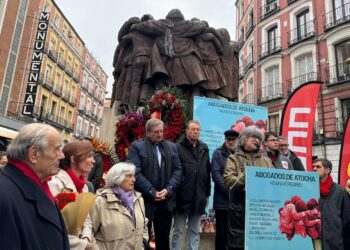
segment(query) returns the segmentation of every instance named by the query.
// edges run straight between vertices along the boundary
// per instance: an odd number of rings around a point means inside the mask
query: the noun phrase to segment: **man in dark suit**
[[[163,129],[164,125],[162,121],[157,119],[149,119],[145,125],[146,135],[144,139],[133,142],[129,151],[127,160],[135,164],[136,168],[136,177],[135,190],[142,193],[145,203],[146,216],[149,220],[149,229],[154,226],[156,246],[157,249],[165,250],[169,249],[169,237],[172,219],[172,214],[175,204],[175,191],[181,180],[182,171],[177,149],[175,144],[169,141],[163,139]]]
[[[57,174],[59,167],[59,161],[64,158],[61,148],[61,140],[60,133],[51,126],[37,123],[33,123],[23,127],[17,136],[8,147],[7,152],[9,161],[0,174],[0,212],[1,216],[0,231],[1,238],[0,245],[0,249],[26,249],[30,250],[43,249],[69,249],[68,237],[64,223],[60,212],[49,189],[47,182],[47,177]]]

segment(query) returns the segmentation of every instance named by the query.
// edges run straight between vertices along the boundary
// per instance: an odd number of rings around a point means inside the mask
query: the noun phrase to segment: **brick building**
[[[77,130],[81,132],[82,128],[77,127],[78,111],[83,80],[83,72],[90,68],[89,61],[85,60],[88,51],[82,39],[56,3],[52,0],[34,0],[30,1],[20,0],[1,0],[0,5],[0,54],[2,58],[0,68],[0,138],[6,145],[6,138],[11,139],[24,124],[31,122],[44,122],[52,125],[61,131],[64,139],[70,141],[77,136]],[[103,103],[107,81],[107,76],[99,64],[95,61],[95,68],[90,70],[97,76],[91,85],[94,90],[98,90],[100,100],[96,103]],[[80,134],[96,136],[102,122],[97,123],[97,113],[95,121],[89,118],[87,128]],[[102,119],[103,105],[101,104],[95,109],[99,112],[98,117]],[[13,136],[2,134],[2,130],[8,132],[13,132]]]
[[[313,154],[322,157],[327,157],[333,161],[337,172],[341,140],[343,136],[344,124],[350,113],[350,0],[272,0],[236,0],[237,16],[237,34],[239,49],[239,101],[267,107],[269,112],[269,130],[279,132],[280,120],[283,107],[288,97],[293,90],[305,82],[313,80],[320,80],[324,82],[318,103],[314,128],[314,141]]]

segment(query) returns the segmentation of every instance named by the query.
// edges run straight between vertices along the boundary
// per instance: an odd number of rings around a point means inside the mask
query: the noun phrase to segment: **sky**
[[[187,20],[196,17],[202,20],[206,20],[212,28],[225,28],[230,32],[231,40],[235,40],[235,28],[236,24],[235,9],[235,4],[236,0],[55,0],[56,3],[82,39],[88,49],[94,56],[101,65],[108,76],[107,92],[108,91],[107,97],[111,95],[113,79],[112,73],[113,69],[112,64],[114,51],[117,45],[117,35],[120,28],[129,18],[135,16],[140,17],[145,14],[152,14],[155,19],[163,19],[169,11],[174,8],[179,8]]]

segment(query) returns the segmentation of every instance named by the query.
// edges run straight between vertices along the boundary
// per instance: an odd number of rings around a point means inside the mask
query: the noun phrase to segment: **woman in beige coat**
[[[96,201],[91,210],[90,213],[94,235],[96,241],[93,245],[93,249],[114,250],[118,249],[129,250],[133,249],[138,250],[144,248],[143,242],[148,242],[147,218],[145,216],[144,203],[140,193],[134,191],[135,177],[135,166],[131,163],[118,163],[108,171],[106,179],[106,187],[97,191],[97,196]]]
[[[60,161],[60,170],[57,175],[52,177],[52,180],[48,183],[51,191],[54,196],[62,192],[72,192],[79,193],[88,192],[88,188],[86,184],[86,177],[90,172],[95,162],[93,155],[93,145],[87,140],[72,142],[64,146],[62,150],[66,158]],[[92,226],[90,217],[88,214],[78,235],[69,234],[69,242],[71,250],[89,250],[92,246],[91,242],[92,240]]]

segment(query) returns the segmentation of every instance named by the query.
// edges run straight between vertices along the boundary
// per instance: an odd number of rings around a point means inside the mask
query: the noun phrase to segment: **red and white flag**
[[[350,179],[350,118],[348,118],[345,127],[343,140],[340,153],[339,164],[340,162],[339,169],[339,183],[344,187],[345,187],[347,180]]]
[[[301,160],[307,171],[312,171],[312,153],[313,131],[317,102],[322,83],[323,82],[308,82],[303,84],[293,91],[286,103],[283,112],[281,122],[281,132],[280,134],[288,138],[289,147]]]

